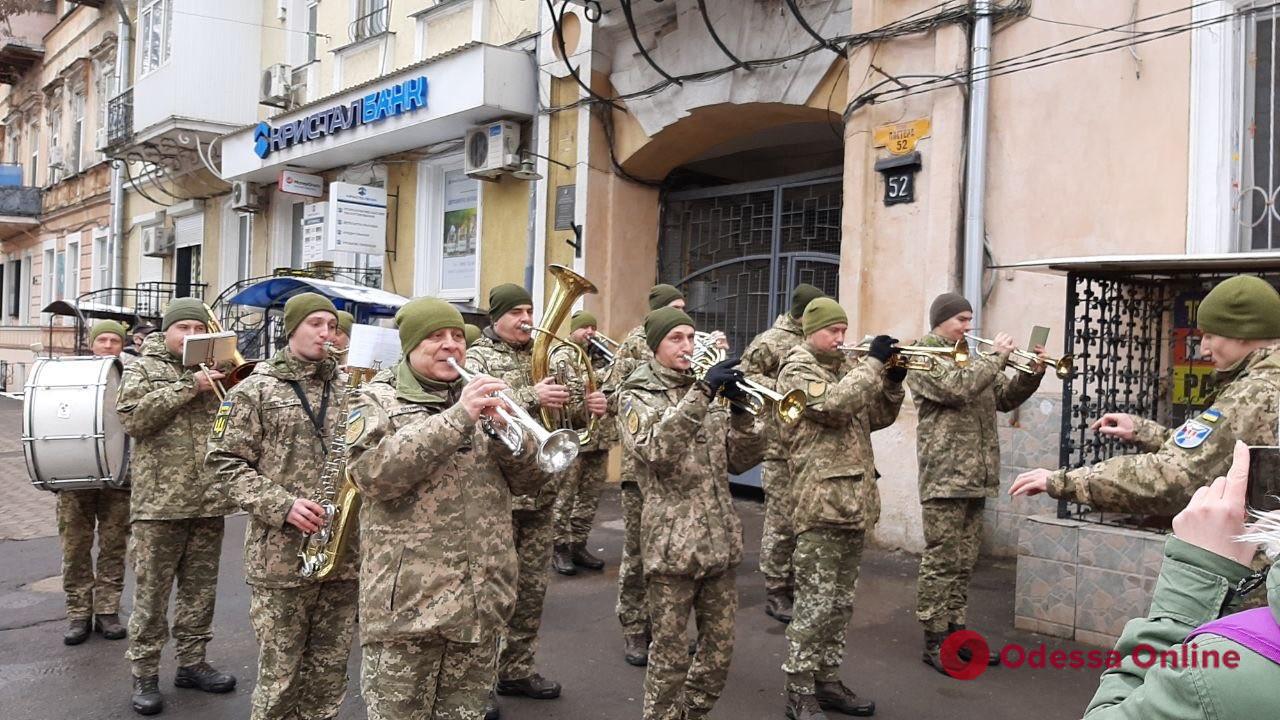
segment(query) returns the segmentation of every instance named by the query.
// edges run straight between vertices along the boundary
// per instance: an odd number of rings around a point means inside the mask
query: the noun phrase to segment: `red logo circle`
[[[974,631],[965,629],[952,633],[945,639],[940,648],[940,657],[944,670],[952,677],[962,680],[973,680],[985,672],[988,666],[989,647],[983,636]],[[964,660],[960,655],[962,650],[967,650],[968,660]]]

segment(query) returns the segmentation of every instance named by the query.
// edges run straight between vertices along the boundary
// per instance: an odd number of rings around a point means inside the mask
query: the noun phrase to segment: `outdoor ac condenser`
[[[259,212],[262,208],[261,196],[256,186],[246,181],[232,181],[232,190],[231,206],[233,211],[254,213]]]
[[[466,134],[464,155],[465,173],[472,177],[492,178],[505,172],[513,171],[519,167],[520,126],[516,123],[509,121],[499,121],[469,129]]]
[[[162,225],[157,224],[143,227],[141,233],[143,255],[151,257],[169,257],[174,253],[175,241],[173,231]]]
[[[263,72],[260,96],[260,104],[282,108],[288,108],[290,100],[290,92],[291,70],[290,66],[283,64],[273,64]]]

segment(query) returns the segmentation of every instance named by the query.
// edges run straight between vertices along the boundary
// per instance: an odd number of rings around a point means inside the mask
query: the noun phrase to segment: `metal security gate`
[[[687,310],[701,329],[722,329],[728,336],[734,352],[739,354],[757,334],[772,325],[775,317],[789,307],[791,290],[799,283],[809,282],[833,297],[837,294],[841,228],[842,186],[839,167],[814,173],[714,188],[673,193],[665,198],[658,254],[658,279],[679,286],[687,297]]]

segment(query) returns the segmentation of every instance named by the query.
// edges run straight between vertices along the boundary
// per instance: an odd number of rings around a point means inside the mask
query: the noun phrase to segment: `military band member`
[[[323,719],[336,718],[347,688],[346,672],[357,608],[357,548],[348,548],[325,579],[305,578],[299,572],[299,556],[305,537],[330,520],[317,500],[322,499],[324,476],[336,433],[345,432],[340,396],[345,380],[326,347],[338,332],[338,313],[331,301],[317,293],[300,293],[285,304],[284,322],[287,344],[230,392],[221,406],[208,443],[207,469],[216,476],[224,493],[249,514],[244,547],[245,576],[251,590],[250,617],[258,643],[258,674],[251,705],[252,720]],[[340,472],[328,471],[335,491],[344,481]]]
[[[604,362],[587,353],[589,340],[598,329],[595,315],[585,311],[578,311],[571,315],[569,341],[584,351],[580,354],[568,345],[557,343],[550,353],[550,367],[554,373],[562,368],[574,400],[567,409],[577,420],[577,427],[587,427],[590,419],[595,418],[593,434],[581,448],[577,458],[560,482],[560,489],[552,511],[555,536],[552,563],[557,572],[564,575],[575,575],[577,567],[601,571],[605,562],[587,550],[586,543],[598,507],[601,491],[606,479],[609,448],[616,439],[616,424],[606,417],[607,399],[600,389],[584,398],[585,384],[582,357],[591,359],[594,372],[604,369]]]
[[[128,488],[103,487],[96,489],[57,492],[57,522],[63,551],[62,578],[66,601],[68,628],[62,640],[67,645],[81,645],[94,630],[110,641],[126,638],[126,631],[119,618],[120,597],[122,593],[127,542],[129,535],[130,494]],[[89,334],[89,349],[93,356],[119,357],[128,332],[122,324],[108,319],[93,324]],[[96,526],[98,542],[96,566],[92,554]]]
[[[148,323],[140,322],[133,327],[127,339],[128,343],[123,349],[120,356],[121,360],[126,364],[131,362],[141,355],[141,349],[146,337],[155,331],[155,327]]]
[[[464,333],[467,346],[469,347],[475,343],[480,338],[481,330],[478,326],[469,323],[464,325]]]
[[[867,357],[855,358],[840,349],[848,327],[847,314],[834,299],[822,297],[809,302],[801,318],[805,341],[791,350],[784,360],[776,383],[780,392],[803,390],[808,398],[804,415],[786,434],[792,474],[793,528],[796,533],[794,618],[787,628],[788,652],[783,666],[787,679],[787,716],[793,720],[819,720],[825,718],[824,709],[864,717],[874,713],[875,702],[859,697],[842,682],[839,675],[866,535],[879,519],[880,502],[870,434],[894,423],[904,396],[901,384],[906,368],[885,366],[894,352],[895,339],[882,335],[873,339]]]
[[[492,686],[499,643],[515,604],[518,568],[511,512],[511,493],[534,493],[547,476],[534,472],[530,440],[518,457],[482,431],[480,421],[502,403],[493,393],[507,389],[505,382],[482,374],[465,385],[447,361],[463,362],[466,345],[461,314],[446,301],[420,297],[401,307],[396,319],[405,359],[364,385],[349,415],[348,434],[352,441],[348,472],[362,494],[360,594],[363,694],[371,720],[473,720],[481,715]]]
[[[561,694],[560,684],[544,677],[534,671],[534,659],[548,578],[553,540],[552,511],[560,478],[553,477],[534,494],[518,494],[512,501],[512,520],[519,566],[515,607],[510,619],[499,659],[496,690],[499,695],[522,695],[537,699],[555,699]],[[492,289],[489,296],[490,325],[467,351],[467,370],[497,378],[507,383],[513,398],[536,418],[541,407],[557,409],[564,407],[570,398],[569,389],[550,376],[536,385],[532,382],[531,333],[526,327],[532,325],[532,298],[524,288],[513,284],[503,284]]]
[[[770,415],[764,422],[766,448],[761,467],[761,477],[765,500],[764,524],[759,557],[760,572],[765,576],[766,614],[784,623],[791,622],[794,602],[794,578],[792,560],[795,544],[795,537],[791,527],[792,501],[786,444],[780,434],[781,426],[775,415]],[[743,353],[740,369],[748,379],[771,389],[775,388],[779,370],[786,355],[804,340],[801,323],[802,314],[811,301],[824,295],[820,289],[808,283],[800,283],[792,291],[790,311],[779,315],[772,327],[756,337]]]
[[[216,480],[204,470],[205,445],[219,402],[213,386],[224,374],[181,365],[184,337],[205,332],[209,318],[203,303],[195,298],[179,298],[168,304],[159,331],[146,337],[140,358],[125,367],[116,410],[131,440],[131,534],[136,588],[128,631],[130,642],[126,656],[132,664],[134,710],[145,716],[163,711],[163,698],[157,686],[161,651],[170,634],[167,615],[170,593],[177,587],[172,629],[179,666],[174,679],[175,686],[217,693],[230,692],[235,686],[235,676],[216,670],[204,658],[211,633],[225,515],[235,509],[218,490]]]
[[[620,497],[624,523],[624,540],[619,568],[617,614],[624,632],[624,660],[634,666],[645,666],[648,658],[651,630],[647,607],[646,588],[640,544],[640,533],[643,499],[638,481],[641,471],[632,455],[624,451],[621,462]],[[635,369],[649,363],[653,355],[647,344],[643,324],[631,330],[620,343],[615,352],[615,358],[604,383],[606,393],[616,400],[619,387]],[[668,284],[656,284],[648,293],[649,311],[667,307],[684,310],[685,298],[677,288]]]
[[[1011,378],[1004,372],[1015,343],[1009,335],[1001,332],[994,337],[993,355],[970,353],[968,364],[961,366],[945,358],[937,358],[934,371],[910,373],[907,380],[919,413],[917,437],[919,495],[926,545],[919,564],[916,615],[925,633],[922,660],[946,675],[939,652],[948,634],[965,628],[970,580],[977,562],[982,534],[982,515],[986,499],[996,495],[1000,482],[1000,452],[995,413],[1015,410],[1037,390],[1044,376],[1044,363],[1034,363],[1035,373],[1016,372]],[[963,341],[972,328],[973,312],[968,300],[955,293],[940,294],[930,307],[931,333],[914,344],[945,349]],[[986,659],[994,665],[999,659],[994,653]]]
[[[355,319],[352,313],[340,310],[337,310],[337,329],[331,341],[334,347],[339,351],[346,350],[350,343],[352,329]]]
[[[1195,318],[1202,333],[1200,353],[1214,365],[1213,384],[1216,392],[1211,407],[1172,431],[1149,419],[1120,413],[1108,413],[1093,424],[1094,431],[1135,445],[1142,453],[1117,456],[1092,466],[1069,470],[1034,469],[1017,476],[1009,492],[1013,495],[1033,495],[1047,491],[1052,497],[1082,503],[1100,511],[1173,515],[1187,504],[1196,489],[1227,473],[1236,439],[1251,445],[1275,445],[1280,384],[1280,295],[1267,281],[1255,276],[1241,275],[1222,281],[1201,301]]]
[[[634,371],[622,386],[619,403],[625,451],[635,458],[644,499],[641,545],[653,637],[645,680],[643,716],[646,720],[705,719],[723,690],[732,654],[737,596],[734,570],[742,558],[742,527],[733,505],[727,474],[742,472],[758,463],[764,447],[752,415],[711,401],[720,390],[735,393],[733,381],[742,377],[730,360],[711,367],[699,383],[689,370],[695,328],[692,319],[681,310],[666,307],[650,313],[645,322],[646,343],[655,358]],[[685,633],[691,611],[697,616],[696,651],[690,659]]]

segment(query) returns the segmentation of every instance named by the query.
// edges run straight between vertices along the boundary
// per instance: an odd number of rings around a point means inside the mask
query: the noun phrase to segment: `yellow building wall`
[[[533,188],[532,183],[516,180],[508,176],[503,176],[498,182],[482,182],[480,190],[481,218],[480,283],[475,304],[483,309],[487,307],[489,290],[494,286],[508,282],[523,285],[527,250],[529,219],[529,195]]]
[[[386,186],[389,197],[389,212],[394,213],[393,220],[389,218],[387,243],[388,251],[384,259],[383,289],[407,297],[414,297],[415,239],[416,225],[417,163],[388,164]]]
[[[485,42],[496,45],[502,45],[538,31],[538,14],[541,3],[518,0],[492,0],[489,16],[489,22]]]
[[[462,10],[446,11],[427,16],[424,51],[422,57],[431,57],[470,42],[473,35],[473,12],[471,6],[464,6]]]

